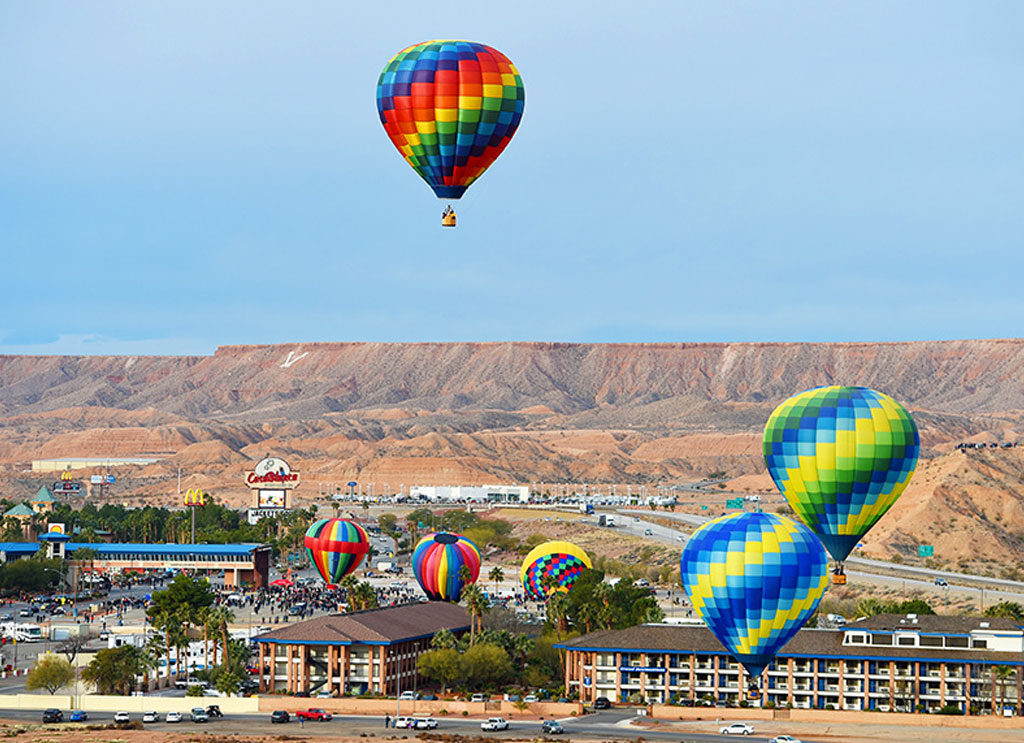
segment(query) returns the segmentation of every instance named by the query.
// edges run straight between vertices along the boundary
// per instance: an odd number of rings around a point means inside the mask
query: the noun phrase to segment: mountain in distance
[[[10,498],[40,483],[25,471],[33,458],[156,455],[157,464],[121,470],[112,496],[173,504],[179,466],[187,487],[205,487],[227,502],[242,506],[249,501],[241,474],[268,452],[288,459],[305,481],[296,495],[312,499],[320,488],[352,481],[375,484],[378,493],[412,485],[557,482],[643,484],[688,482],[718,471],[732,477],[764,475],[759,433],[772,409],[786,397],[814,386],[834,383],[870,386],[893,396],[912,412],[921,430],[925,472],[950,457],[970,456],[955,449],[961,441],[1015,442],[1021,434],[1024,405],[1024,339],[889,343],[584,344],[558,343],[325,343],[220,347],[213,356],[109,357],[0,356],[0,464],[9,476],[2,494]],[[935,476],[927,497],[949,501],[955,492],[980,493],[976,475],[950,466],[944,477]],[[877,550],[904,549],[915,537],[882,530],[919,485],[917,481],[878,529],[892,543]],[[1019,484],[1010,471],[986,497],[1002,499]],[[990,450],[985,456],[1011,458],[1017,450]],[[997,513],[989,508],[977,516],[988,523]]]

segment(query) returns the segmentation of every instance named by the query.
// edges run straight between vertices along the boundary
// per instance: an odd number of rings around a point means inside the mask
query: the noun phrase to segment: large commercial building
[[[115,572],[135,572],[173,569],[222,574],[226,586],[239,586],[246,584],[261,588],[268,584],[271,546],[253,543],[227,544],[195,544],[91,543],[70,542],[66,536],[58,556],[65,556],[70,560],[76,560],[75,551],[88,548],[94,556],[87,559],[89,571],[98,573]],[[0,562],[34,555],[41,547],[40,542],[0,542]],[[48,533],[40,536],[40,540],[47,543],[55,541]]]
[[[462,607],[444,602],[429,602],[316,618],[293,624],[255,638],[259,649],[259,691],[312,692],[325,689],[336,695],[370,693],[391,694],[414,689],[417,683],[417,662],[419,655],[429,649],[433,636],[443,628],[458,634],[469,630],[469,616]]]
[[[410,486],[410,496],[431,501],[439,501],[477,503],[528,503],[530,499],[530,490],[528,486],[506,485],[484,485],[480,486]]]
[[[619,631],[599,631],[562,643],[566,651],[565,688],[578,691],[582,702],[591,702],[599,696],[622,701],[637,693],[651,702],[672,703],[724,702],[733,706],[745,698],[756,704],[769,701],[780,707],[892,711],[936,710],[953,706],[968,714],[985,713],[1024,714],[1022,687],[1024,664],[1024,630],[1018,621],[1000,618],[900,615],[882,615],[852,623],[840,629],[805,629],[800,631],[767,668],[759,694],[751,694],[741,683],[741,669],[706,627],[699,625],[643,625]]]

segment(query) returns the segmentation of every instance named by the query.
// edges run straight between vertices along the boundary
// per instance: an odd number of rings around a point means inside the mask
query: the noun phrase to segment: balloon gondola
[[[461,40],[435,40],[414,45],[400,51],[387,64],[378,79],[376,98],[380,120],[395,147],[441,200],[458,200],[506,148],[520,123],[525,105],[525,91],[518,70],[503,53],[485,44]],[[442,226],[455,227],[457,218],[449,205],[442,216]]]
[[[443,532],[429,534],[419,541],[412,555],[412,568],[418,582],[431,601],[459,602],[464,585],[476,582],[479,576],[481,561],[479,550],[472,541],[461,535]],[[468,575],[464,580],[462,568],[466,568]]]
[[[763,452],[770,475],[797,515],[818,536],[835,560],[833,583],[846,583],[843,563],[853,548],[895,502],[908,485],[917,464],[921,444],[917,427],[907,410],[889,396],[868,388],[833,385],[811,389],[783,401],[770,416],[764,431]]]

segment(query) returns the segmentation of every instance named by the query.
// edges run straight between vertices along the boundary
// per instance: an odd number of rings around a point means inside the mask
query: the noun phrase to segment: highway
[[[1024,582],[1019,582],[931,569],[866,558],[850,557],[845,562],[847,575],[859,582],[907,590],[919,590],[932,593],[942,601],[951,597],[970,598],[985,606],[1005,601],[1024,603]],[[676,530],[648,520],[648,518],[676,521],[689,527],[698,527],[711,519],[695,514],[617,508],[614,512],[617,528],[629,534],[684,548],[690,530]],[[949,583],[948,587],[935,586],[934,579],[941,576]],[[649,528],[651,535],[645,534]]]
[[[541,730],[541,721],[512,719],[507,731],[483,733],[480,728],[481,718],[459,718],[435,717],[438,721],[437,733],[455,733],[507,739],[523,739],[524,734],[533,739],[563,740],[585,738],[603,740],[623,740],[641,737],[646,740],[671,741],[675,743],[720,743],[724,739],[717,730],[727,722],[718,723],[711,719],[686,724],[685,731],[652,729],[630,725],[631,720],[637,719],[635,710],[610,709],[576,718],[570,717],[559,720],[565,730],[564,736],[544,736]],[[380,734],[384,728],[382,716],[336,716],[329,722],[308,722],[301,725],[293,717],[291,723],[271,724],[269,713],[257,715],[231,715],[202,724],[189,722],[187,714],[191,700],[183,699],[182,711],[186,721],[177,724],[164,722],[147,724],[145,728],[166,732],[196,733],[200,731],[211,734],[222,733],[262,735],[286,733],[310,738]],[[4,709],[4,697],[0,694],[0,717],[19,721],[41,722],[41,710]],[[113,713],[92,713],[85,725],[113,721]],[[388,730],[391,736],[416,738],[417,730]],[[741,737],[745,741],[765,743],[769,737],[756,734],[757,725],[754,721],[755,735]],[[132,720],[141,719],[141,714],[132,713]],[[816,743],[811,739],[803,738],[804,743]],[[715,711],[708,709],[710,717]],[[79,723],[69,723],[72,728]]]

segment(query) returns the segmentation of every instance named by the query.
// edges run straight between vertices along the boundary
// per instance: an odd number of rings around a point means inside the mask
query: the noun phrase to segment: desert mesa
[[[810,387],[833,384],[870,386],[899,400],[913,415],[921,432],[922,460],[910,488],[871,534],[864,549],[881,557],[909,551],[925,537],[949,560],[1006,556],[1024,534],[1024,449],[1012,447],[1021,437],[1024,402],[1024,339],[896,343],[733,343],[689,344],[457,343],[313,343],[219,347],[212,356],[0,356],[0,464],[4,471],[2,496],[15,501],[54,478],[31,471],[32,460],[79,457],[147,457],[151,464],[122,467],[106,496],[120,502],[178,506],[177,484],[206,489],[220,501],[240,507],[248,503],[243,473],[267,453],[287,458],[306,483],[294,493],[298,504],[315,500],[323,489],[355,480],[392,493],[413,485],[582,483],[633,486],[688,484],[713,474],[730,479],[729,491],[769,494],[774,490],[761,454],[761,432],[772,409],[785,398]]]

